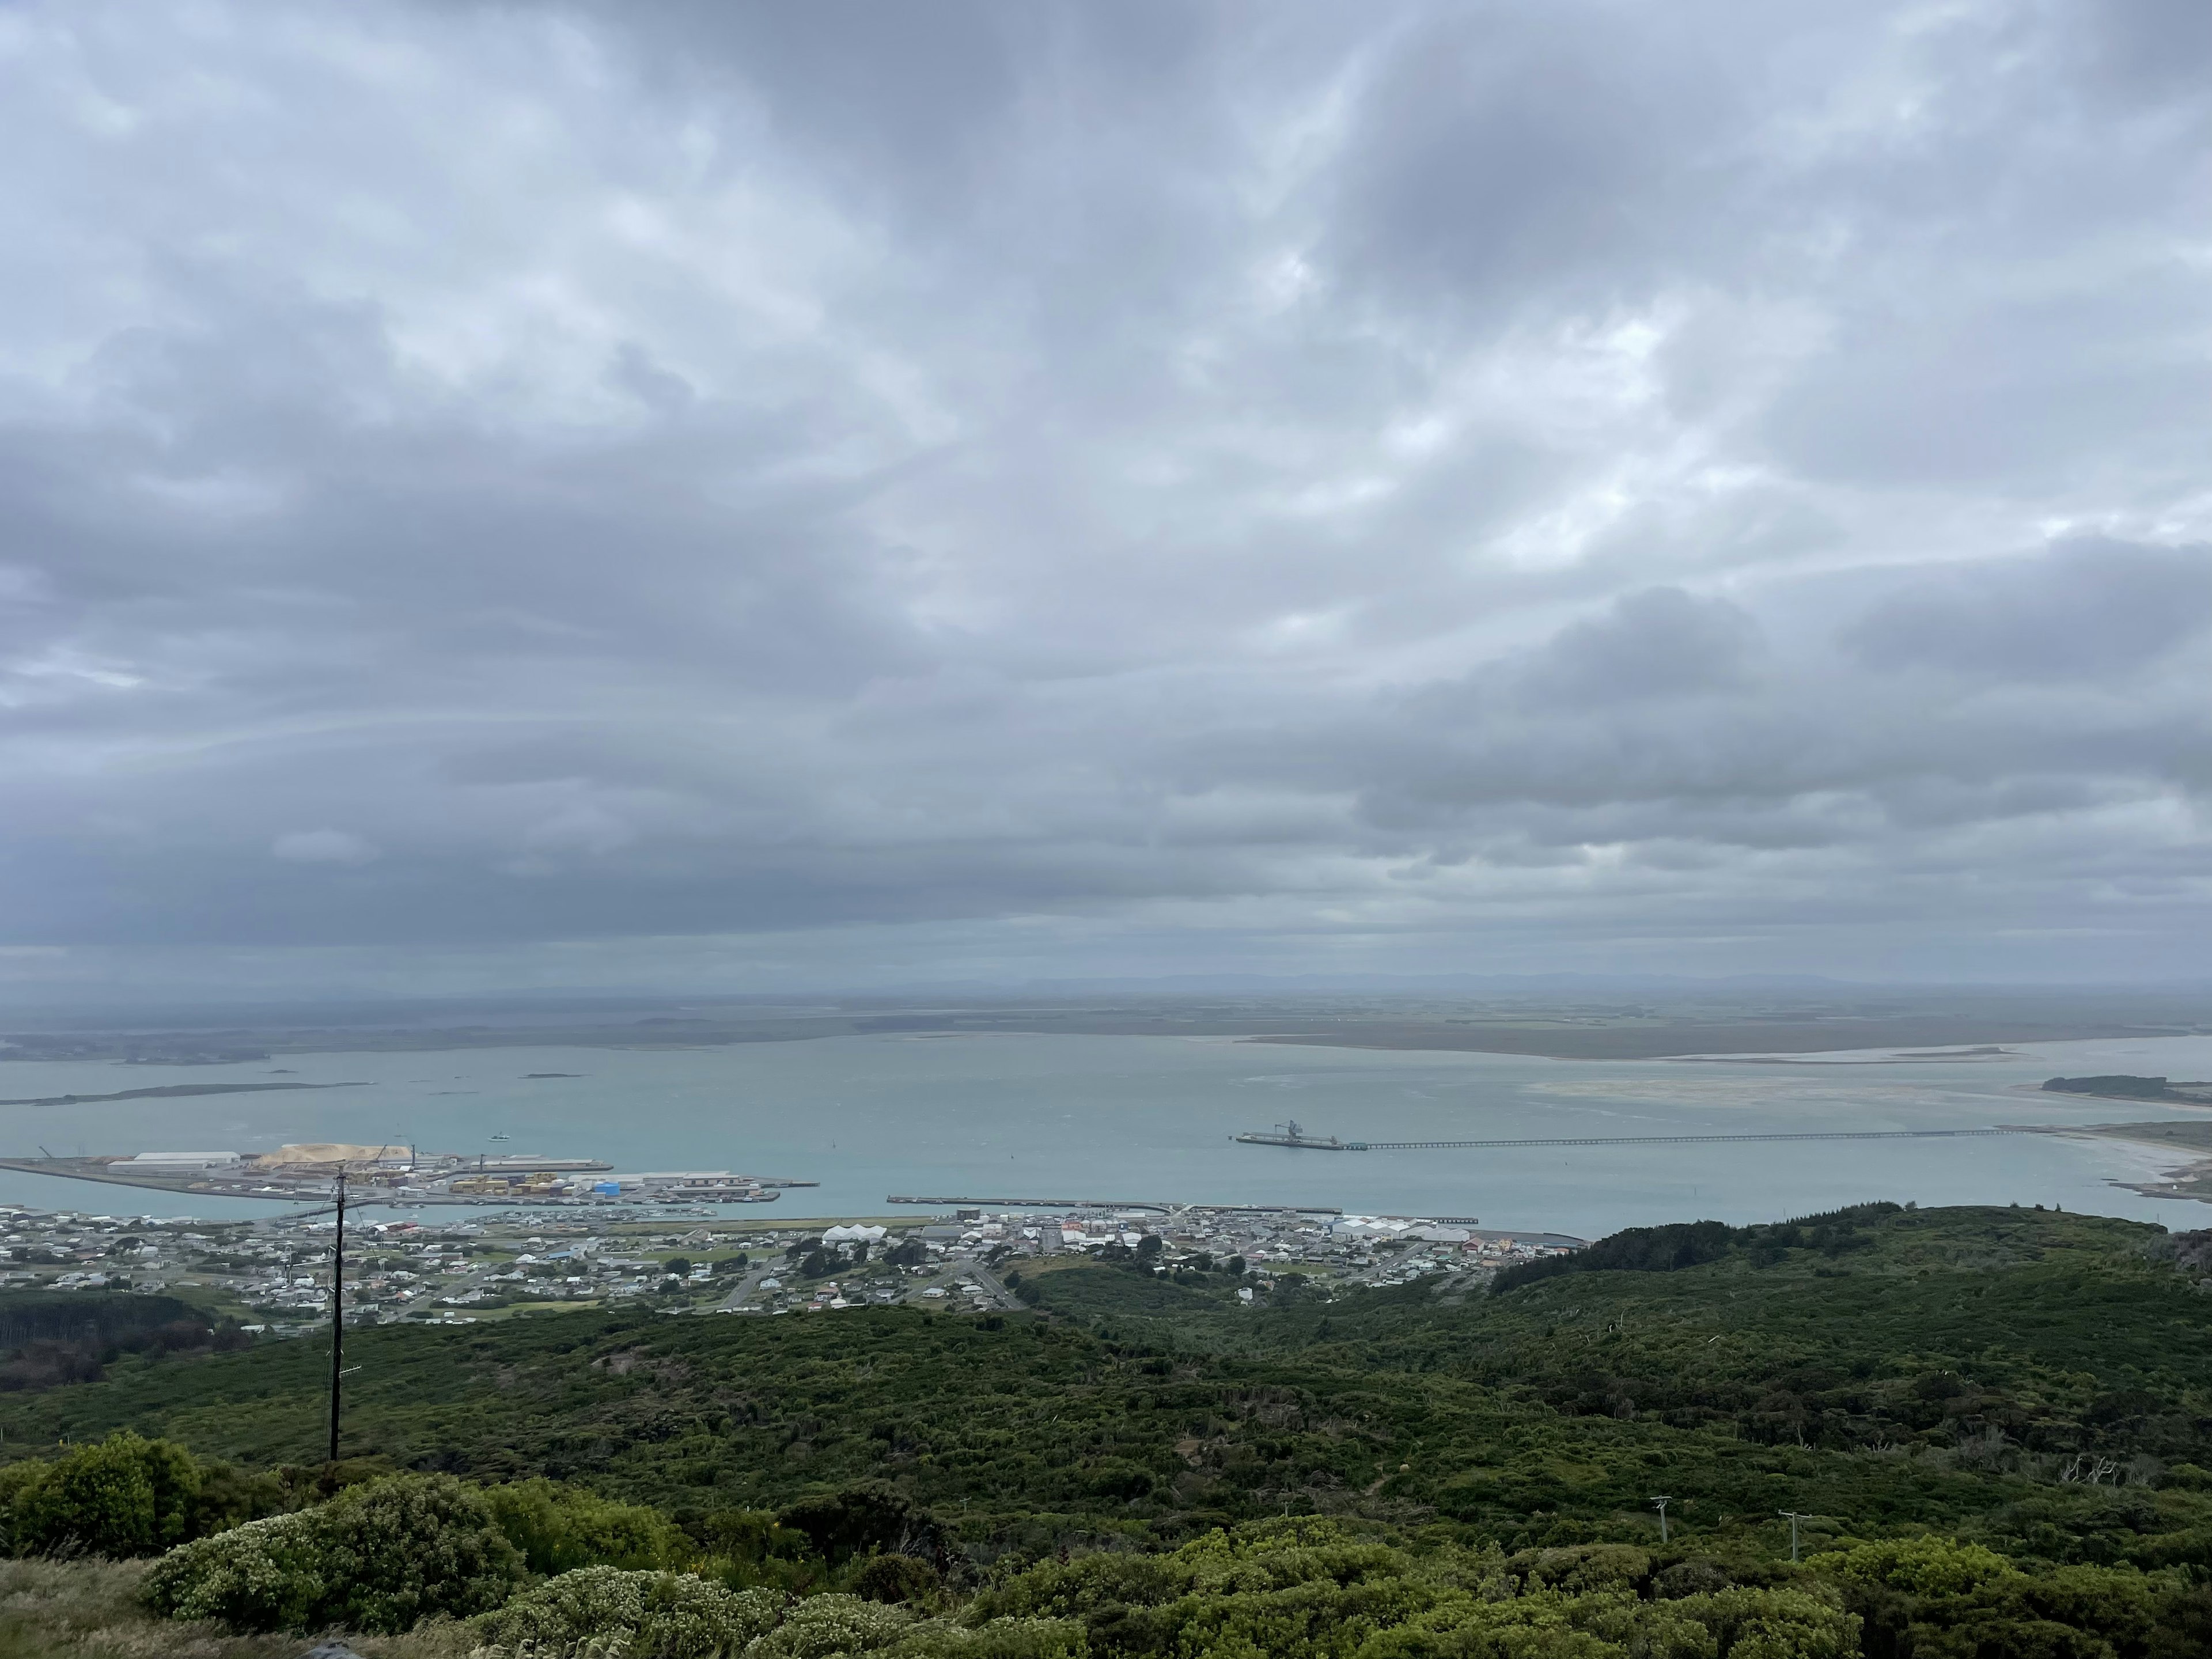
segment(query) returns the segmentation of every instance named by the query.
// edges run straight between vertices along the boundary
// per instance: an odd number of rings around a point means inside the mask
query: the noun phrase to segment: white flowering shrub
[[[500,1606],[515,1589],[523,1573],[520,1557],[501,1534],[481,1494],[447,1476],[400,1476],[351,1488],[316,1509],[255,1522],[181,1546],[163,1557],[149,1571],[144,1595],[155,1610],[179,1618],[216,1618],[245,1631],[302,1630],[335,1625],[374,1633],[400,1633],[433,1613],[467,1617]]]
[[[622,1655],[627,1659],[726,1659],[776,1625],[782,1611],[781,1597],[767,1591],[735,1592],[693,1574],[588,1567],[565,1572],[520,1594],[498,1611],[478,1620],[484,1659],[527,1654],[540,1659],[585,1659],[592,1654]]]
[[[295,1513],[248,1522],[221,1534],[187,1543],[168,1553],[149,1570],[143,1589],[148,1601],[158,1611],[180,1620],[216,1620],[242,1630],[304,1629],[328,1591],[319,1569],[320,1556],[307,1516]]]
[[[867,1653],[890,1646],[916,1622],[914,1614],[899,1607],[874,1602],[850,1595],[824,1594],[800,1601],[777,1628],[756,1639],[746,1650],[746,1659],[832,1659],[833,1656]]]
[[[1084,1622],[1070,1619],[999,1618],[972,1627],[940,1620],[916,1621],[887,1651],[886,1659],[1087,1659],[1089,1651]]]

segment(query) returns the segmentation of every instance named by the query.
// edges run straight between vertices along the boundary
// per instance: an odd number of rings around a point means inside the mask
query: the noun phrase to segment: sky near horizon
[[[1149,973],[1803,972],[1888,979],[2160,979],[2212,971],[2212,9],[2196,0],[1818,5],[1551,3],[308,4],[0,3],[0,985],[8,995],[687,984],[721,989]]]

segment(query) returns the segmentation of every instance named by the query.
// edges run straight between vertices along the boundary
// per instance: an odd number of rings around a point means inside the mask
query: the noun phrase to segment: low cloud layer
[[[2212,922],[2212,32],[2193,3],[1728,6],[401,6],[353,10],[212,3],[184,9],[28,3],[0,15],[0,976],[27,988],[166,975],[190,983],[787,983],[1204,970],[1813,970],[1887,976],[2201,977]]]

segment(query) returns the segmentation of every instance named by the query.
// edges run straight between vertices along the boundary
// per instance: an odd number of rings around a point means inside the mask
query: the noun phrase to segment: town
[[[1351,1217],[1332,1212],[1194,1206],[1046,1213],[967,1208],[921,1218],[790,1221],[773,1227],[740,1226],[702,1207],[627,1207],[586,1218],[514,1211],[446,1219],[375,1218],[357,1209],[346,1226],[343,1296],[347,1323],[463,1323],[611,1304],[641,1304],[671,1315],[770,1316],[891,1304],[986,1313],[1018,1306],[1021,1279],[1085,1259],[1109,1258],[1164,1277],[1229,1274],[1243,1304],[1444,1276],[1445,1285],[1479,1284],[1501,1266],[1578,1249],[1582,1241],[1552,1233],[1510,1233],[1413,1218]],[[327,1326],[337,1220],[328,1209],[252,1220],[167,1219],[18,1208],[0,1211],[0,1288],[167,1294],[258,1335],[291,1336]]]

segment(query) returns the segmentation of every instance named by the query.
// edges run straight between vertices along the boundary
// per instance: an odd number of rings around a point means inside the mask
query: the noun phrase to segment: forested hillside
[[[1802,1554],[1937,1532],[2033,1574],[2063,1564],[2147,1575],[2174,1595],[2212,1571],[2212,1273],[2201,1241],[2127,1223],[2035,1211],[1868,1207],[1797,1223],[1737,1230],[1707,1223],[1623,1234],[1556,1267],[1441,1295],[1430,1285],[1243,1309],[1217,1285],[1176,1285],[1134,1260],[1034,1268],[1019,1284],[1030,1312],[980,1318],[882,1308],[780,1318],[550,1314],[459,1329],[383,1328],[350,1335],[346,1482],[384,1470],[435,1471],[493,1486],[539,1475],[654,1508],[696,1540],[840,1491],[871,1490],[932,1518],[969,1584],[1100,1547],[1146,1553],[1286,1515],[1329,1516],[1358,1535],[1512,1553],[1620,1544],[1656,1552],[1645,1581],[1671,1560],[1733,1564],[1734,1583],[1784,1569],[1796,1510]],[[120,1353],[100,1380],[0,1398],[0,1428],[16,1456],[131,1428],[252,1469],[295,1466],[289,1491],[313,1484],[323,1434],[327,1347],[306,1340],[232,1354]],[[1670,1498],[1664,1550],[1654,1498]]]

